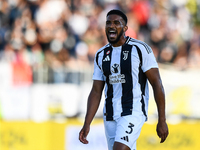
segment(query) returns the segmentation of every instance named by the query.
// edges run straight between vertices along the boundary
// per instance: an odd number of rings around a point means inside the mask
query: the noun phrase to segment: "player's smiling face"
[[[108,16],[107,17],[105,31],[106,29],[106,35],[108,40],[111,44],[115,44],[121,40],[119,39],[123,38],[121,37],[124,36],[124,29],[125,25],[124,21],[121,16],[113,14]]]

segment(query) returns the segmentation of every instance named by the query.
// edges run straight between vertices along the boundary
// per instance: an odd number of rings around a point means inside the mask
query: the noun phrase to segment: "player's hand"
[[[90,129],[89,125],[88,127],[84,126],[83,127],[79,133],[79,138],[80,142],[82,142],[84,144],[88,144],[88,140],[86,139]]]
[[[161,139],[160,143],[163,143],[166,139],[169,133],[167,123],[164,121],[159,121],[157,125],[157,130],[156,128],[157,134]]]

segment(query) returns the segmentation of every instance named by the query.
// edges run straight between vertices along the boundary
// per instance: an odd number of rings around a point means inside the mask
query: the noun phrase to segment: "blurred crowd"
[[[200,3],[196,0],[0,0],[0,63],[6,63],[10,65],[12,70],[13,76],[12,80],[14,84],[33,83],[51,83],[76,82],[76,77],[80,77],[79,70],[87,70],[92,68],[93,61],[96,51],[101,47],[108,43],[104,32],[105,28],[106,13],[111,9],[120,9],[124,11],[128,17],[128,30],[125,35],[147,42],[152,47],[155,57],[160,64],[165,64],[177,67],[177,69],[184,70],[190,68],[200,68],[200,30],[199,26],[200,18]]]

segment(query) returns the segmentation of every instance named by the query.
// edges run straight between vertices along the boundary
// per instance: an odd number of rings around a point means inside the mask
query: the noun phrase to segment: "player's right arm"
[[[102,94],[102,93],[105,83],[104,81],[94,80],[93,83],[93,85],[90,93],[88,98],[87,109],[87,110],[84,123],[83,127],[80,132],[79,135],[79,139],[82,143],[87,144],[88,142],[86,138],[88,134],[90,129],[90,125],[98,109],[100,102]]]

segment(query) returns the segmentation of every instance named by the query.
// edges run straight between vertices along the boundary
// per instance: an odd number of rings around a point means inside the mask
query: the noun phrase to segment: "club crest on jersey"
[[[129,51],[123,51],[123,60],[125,60],[129,57],[128,56]]]
[[[112,66],[111,71],[114,73],[118,73],[119,71],[119,64],[115,64],[113,65]]]

